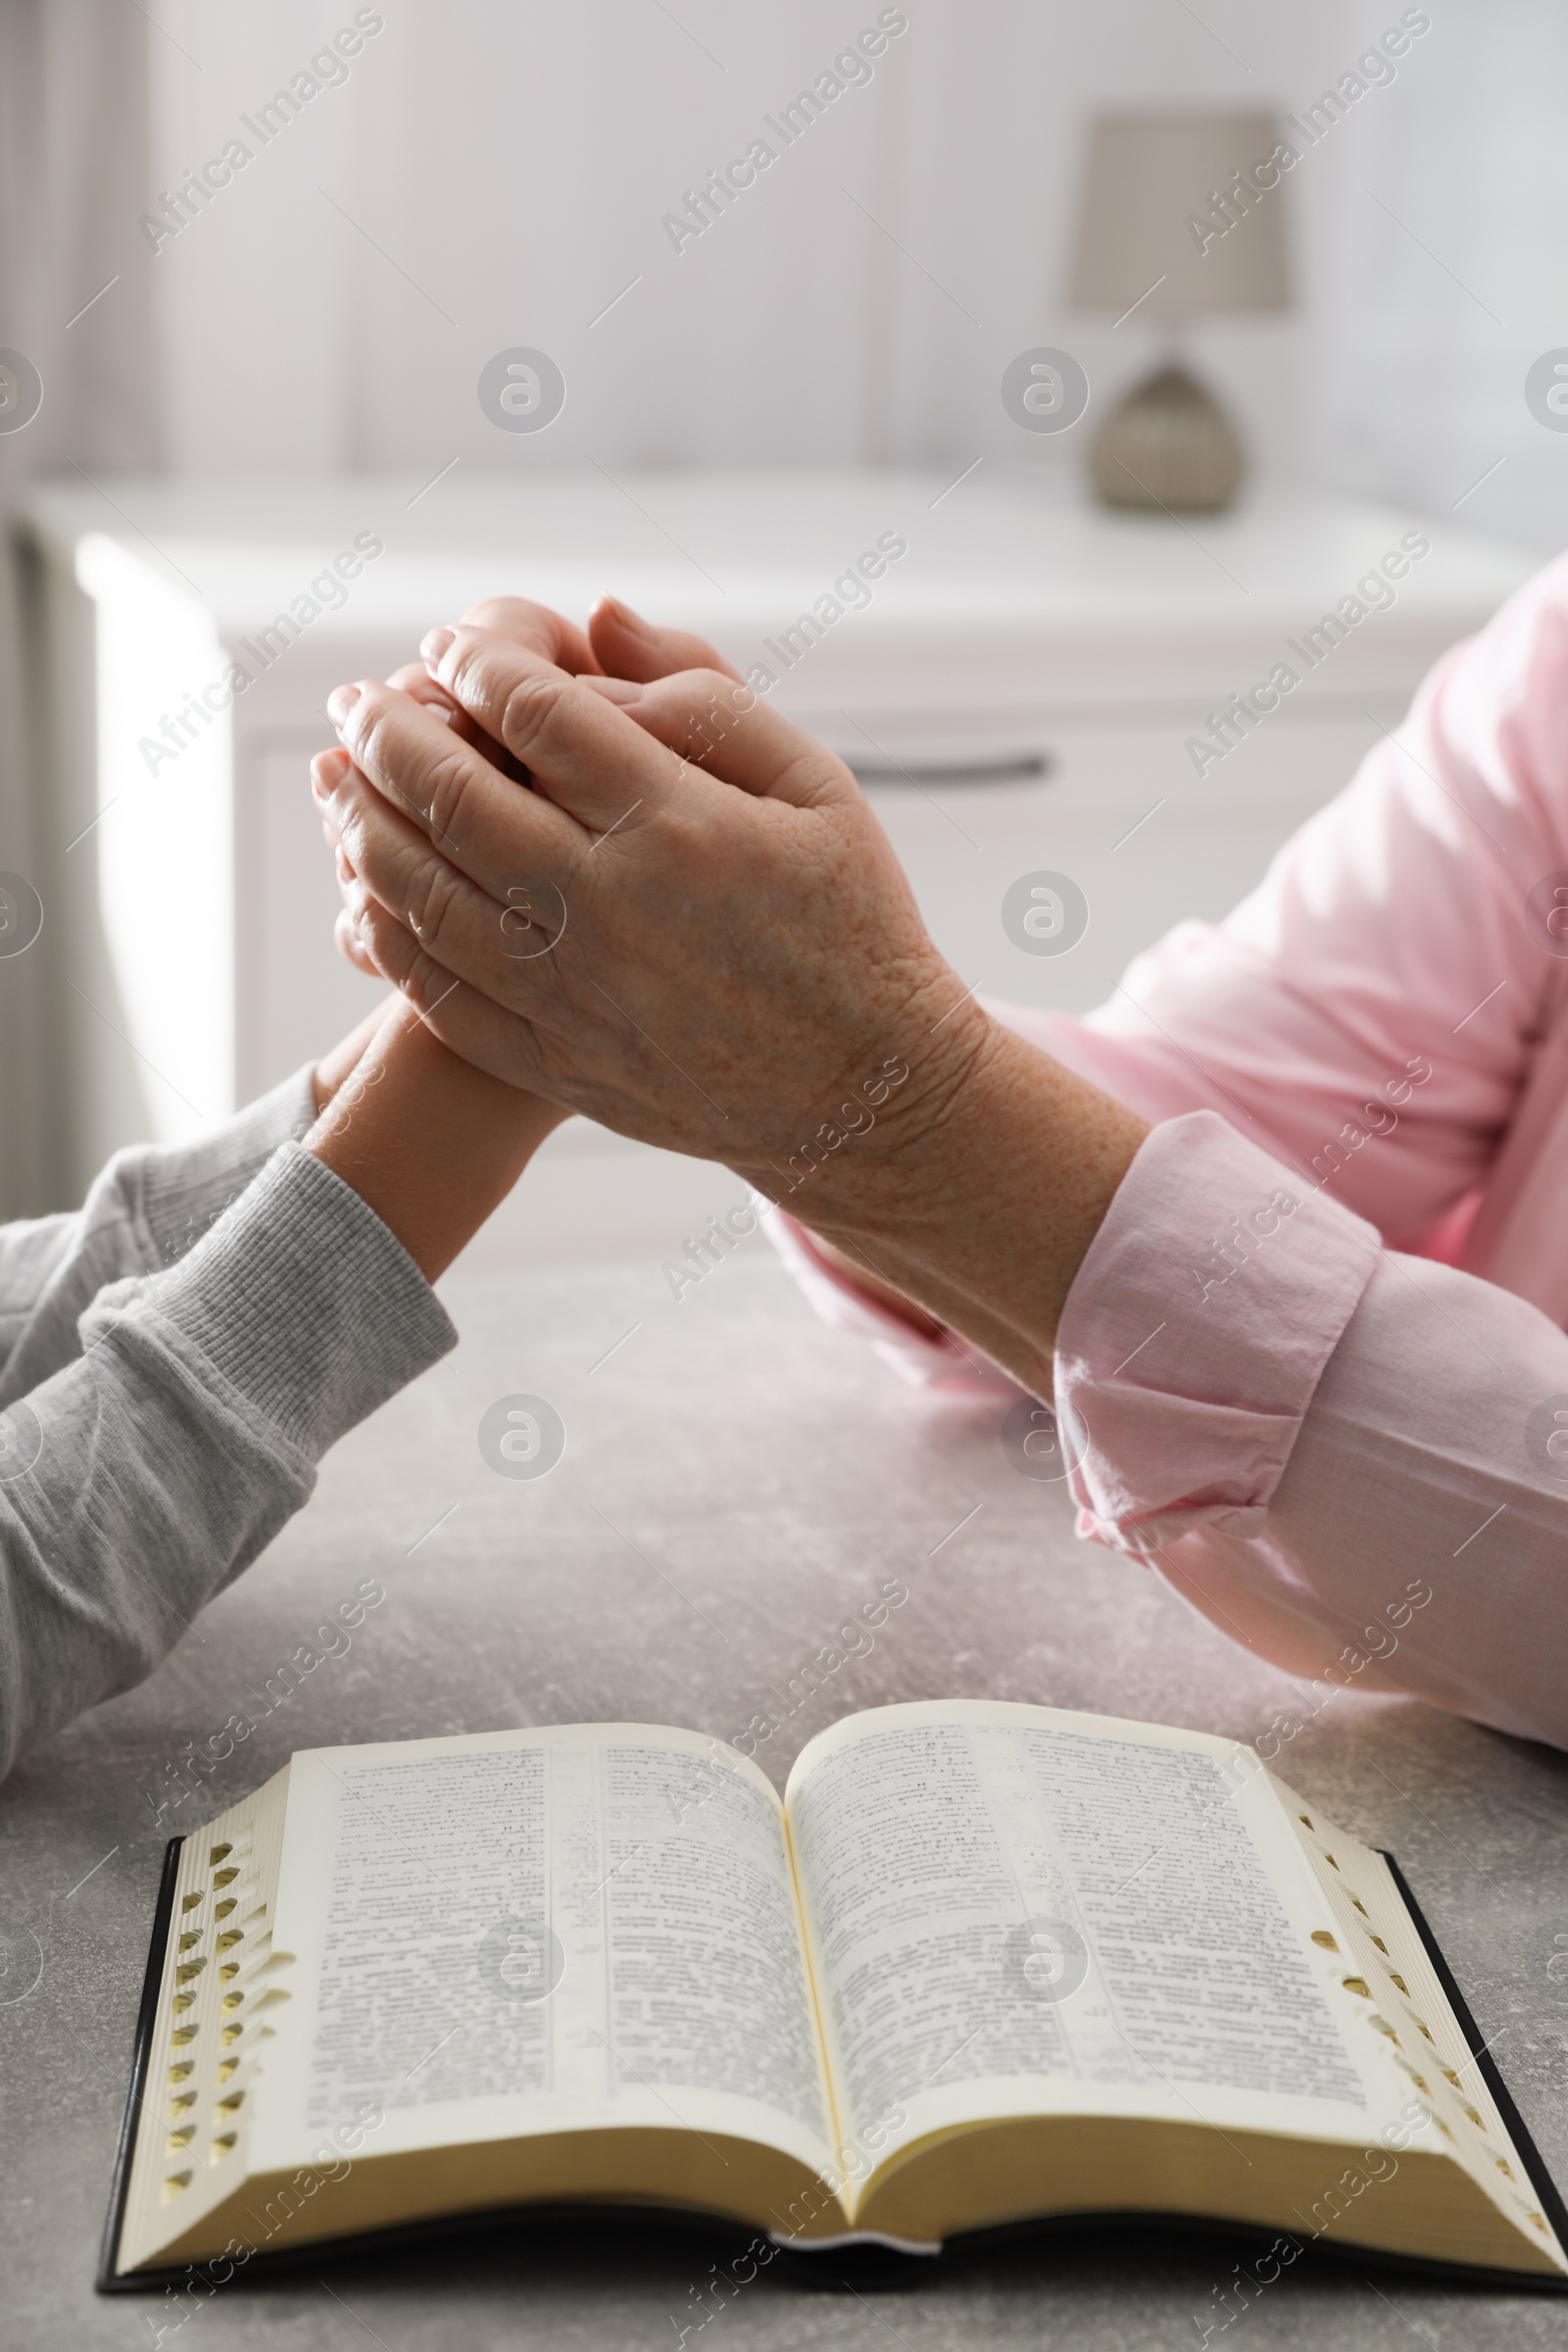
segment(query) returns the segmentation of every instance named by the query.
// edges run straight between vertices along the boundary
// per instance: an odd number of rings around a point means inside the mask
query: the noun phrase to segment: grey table
[[[0,1792],[0,1897],[12,1973],[0,1982],[5,2335],[17,2347],[144,2347],[175,2316],[144,2298],[95,2299],[90,2285],[164,1838],[255,1786],[299,1746],[622,1717],[736,1733],[888,1576],[904,1580],[911,1599],[759,1753],[779,1783],[803,1740],[842,1712],[898,1699],[969,1693],[1067,1705],[1257,1737],[1294,1687],[1211,1630],[1154,1576],[1075,1540],[1063,1493],[1015,1474],[999,1446],[999,1406],[933,1399],[901,1387],[853,1339],[818,1326],[757,1238],[675,1303],[655,1264],[448,1286],[462,1348],[328,1458],[315,1501],[144,1687],[98,1710],[24,1764]],[[1280,1768],[1326,1811],[1399,1856],[1550,2165],[1568,2182],[1568,1760],[1404,1703],[1346,1694],[1321,1710],[1284,1752]],[[181,2352],[232,2347],[631,2347],[669,2352],[695,2284],[733,2242],[615,2226],[531,2233],[252,2282],[198,2308],[180,2329]],[[954,2255],[925,2282],[870,2296],[811,2291],[775,2265],[704,2330],[705,2352],[811,2345],[933,2352],[957,2344],[1193,2347],[1245,2242],[1089,2230]],[[1235,2325],[1250,2346],[1538,2346],[1568,2339],[1564,2306],[1302,2259]],[[158,1826],[153,1801],[182,1744],[265,1704],[266,1679],[364,1577],[386,1588],[349,1650],[279,1699],[208,1791]],[[551,1398],[568,1430],[564,1459],[532,1484],[496,1477],[475,1442],[485,1407],[518,1391]],[[42,1972],[25,1991],[27,1934],[37,1936]]]

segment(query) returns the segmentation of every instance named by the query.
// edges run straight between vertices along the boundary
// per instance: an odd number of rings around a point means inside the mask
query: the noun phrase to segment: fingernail
[[[422,659],[431,665],[439,662],[455,640],[456,631],[448,627],[439,627],[429,631],[421,641],[419,650]]]
[[[336,724],[342,724],[350,711],[361,698],[363,690],[358,684],[345,684],[334,689],[326,705],[327,712]]]
[[[586,676],[581,681],[605,699],[621,706],[633,704],[642,699],[643,687],[635,682],[612,677]]]
[[[606,598],[617,617],[630,633],[649,641],[655,641],[658,633],[635,610],[616,597]]]

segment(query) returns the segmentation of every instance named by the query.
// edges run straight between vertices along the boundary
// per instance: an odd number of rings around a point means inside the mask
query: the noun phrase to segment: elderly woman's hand
[[[989,1020],[931,942],[888,841],[846,766],[716,666],[660,675],[670,650],[618,621],[548,652],[535,619],[510,634],[472,622],[433,632],[422,650],[453,724],[412,694],[368,680],[338,691],[330,705],[353,764],[318,762],[317,795],[335,840],[355,952],[403,990],[441,1039],[483,1069],[650,1143],[725,1162],[950,1319],[971,1299],[973,1334],[1031,1386],[1049,1380],[1050,1341],[1069,1280],[1143,1133],[1142,1122]],[[644,681],[602,675],[604,650],[624,669],[642,664]]]
[[[416,1002],[440,1037],[485,1069],[665,1148],[725,1160],[776,1193],[817,1165],[835,1193],[857,1190],[901,1135],[937,1117],[988,1042],[990,1026],[930,942],[892,851],[847,768],[719,670],[688,671],[648,684],[574,678],[513,637],[469,626],[437,634],[431,671],[470,722],[532,779],[531,791],[409,694],[365,680],[332,701],[355,768],[318,793],[351,874],[344,896],[363,951]]]

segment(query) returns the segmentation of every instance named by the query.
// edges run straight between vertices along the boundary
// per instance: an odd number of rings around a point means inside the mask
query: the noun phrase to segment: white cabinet
[[[1280,730],[1275,740],[1239,750],[1222,775],[1195,778],[1179,729],[1144,724],[1094,727],[1041,724],[1037,739],[1048,769],[1042,780],[948,787],[872,786],[872,795],[939,943],[965,980],[986,996],[1070,1011],[1087,1011],[1107,998],[1132,956],[1184,916],[1219,919],[1252,886],[1283,840],[1351,774],[1375,733],[1373,725],[1341,716]],[[1088,904],[1089,924],[1080,941],[1058,956],[1028,953],[1004,928],[1001,910],[1008,887],[1030,871],[1063,872],[1077,884]]]
[[[330,944],[336,893],[306,785],[309,753],[332,739],[321,709],[333,683],[409,660],[423,629],[486,593],[525,593],[581,616],[604,588],[712,639],[737,665],[778,672],[770,698],[877,780],[868,784],[936,937],[967,984],[1022,1002],[1085,1010],[1108,993],[1131,955],[1184,915],[1222,915],[1300,819],[1337,790],[1441,651],[1480,624],[1532,566],[1522,553],[1366,506],[1263,501],[1232,517],[1154,521],[1047,504],[1033,477],[978,471],[950,491],[942,474],[540,476],[266,488],[129,483],[40,493],[31,514],[43,571],[54,751],[41,890],[54,924],[67,1113],[60,1181],[76,1194],[109,1150],[129,1139],[187,1135],[318,1053],[374,999]],[[720,1204],[732,1180],[626,1147],[575,1121],[557,1137],[495,1247],[524,1259],[678,1248],[685,1217]],[[1022,874],[1064,871],[1088,899],[1088,931],[1062,956],[1024,954],[1002,927],[1002,898]],[[1429,548],[1312,670],[1287,651],[1412,530]],[[1188,747],[1213,714],[1293,660],[1301,683],[1200,776]],[[861,596],[852,567],[879,543],[903,545]],[[333,560],[373,546],[346,581]]]

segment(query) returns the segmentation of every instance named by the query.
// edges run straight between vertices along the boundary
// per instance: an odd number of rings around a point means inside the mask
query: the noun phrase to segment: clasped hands
[[[808,1226],[865,1281],[953,1325],[1039,1393],[1069,1282],[1144,1133],[1142,1122],[993,1020],[932,944],[888,840],[846,765],[760,700],[700,640],[652,628],[612,600],[599,606],[585,633],[543,608],[503,598],[425,637],[422,666],[337,688],[328,707],[344,748],[318,756],[312,780],[343,893],[338,941],[353,962],[391,981],[423,1027],[453,1054],[529,1105],[538,1134],[572,1109],[660,1147],[723,1162]]]

